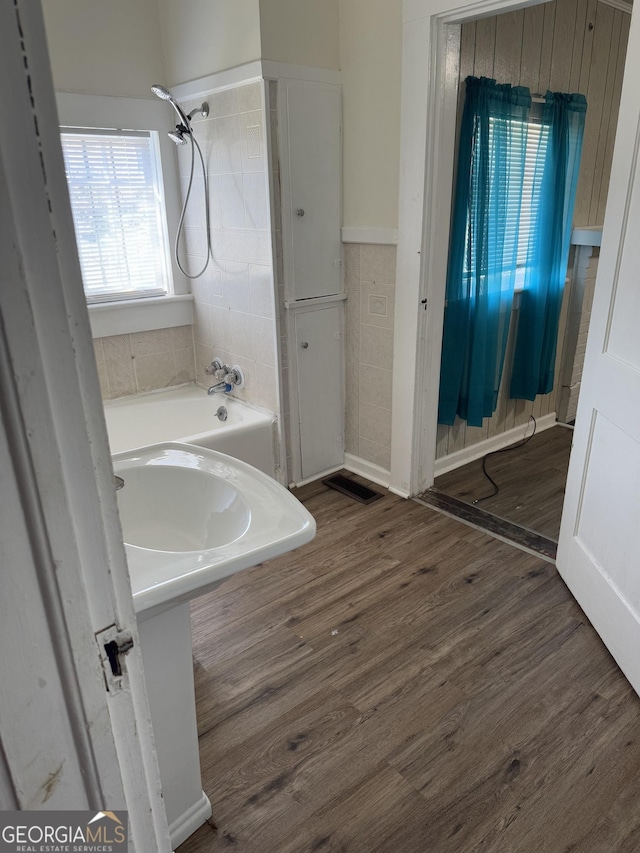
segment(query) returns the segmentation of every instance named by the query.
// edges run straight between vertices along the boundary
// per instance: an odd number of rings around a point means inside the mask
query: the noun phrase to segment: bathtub
[[[274,417],[255,410],[232,397],[222,394],[208,396],[205,389],[192,385],[168,390],[164,390],[105,402],[104,407],[110,446],[112,454],[167,441],[179,441],[223,452],[248,463],[271,476],[275,476],[274,441]],[[220,405],[227,409],[228,417],[223,423],[215,416]]]

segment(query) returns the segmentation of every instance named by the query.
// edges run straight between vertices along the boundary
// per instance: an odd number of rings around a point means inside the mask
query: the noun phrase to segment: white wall
[[[262,59],[338,70],[340,66],[339,23],[339,0],[307,0],[303,3],[298,0],[260,0],[260,26]]]
[[[165,74],[158,10],[156,0],[54,0],[42,1],[55,90],[133,97],[151,97],[150,84],[164,82]]]
[[[168,84],[173,85],[189,81],[260,58],[260,25],[259,0],[158,0],[157,5],[159,10]]]
[[[169,86],[195,79],[260,58],[344,71],[344,225],[396,228],[398,193],[402,0],[268,0],[68,0],[43,0],[46,27],[56,90],[148,98],[151,83],[159,82]]]
[[[398,223],[398,181],[400,154],[400,93],[402,38],[402,0],[340,0],[340,54],[343,77],[344,119],[344,180],[343,225],[349,227],[396,228]]]

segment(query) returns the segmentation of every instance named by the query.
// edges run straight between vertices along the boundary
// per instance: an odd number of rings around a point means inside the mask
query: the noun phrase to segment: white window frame
[[[159,237],[158,250],[161,256],[157,268],[160,278],[154,287],[138,288],[129,280],[131,285],[129,289],[116,292],[113,287],[104,286],[92,292],[88,289],[88,282],[84,281],[87,304],[111,302],[171,295],[173,291],[173,281],[169,271],[170,267],[169,239],[166,222],[166,209],[163,184],[163,177],[159,154],[158,131],[118,130],[61,126],[61,135],[68,139],[74,135],[88,139],[95,137],[96,141],[92,145],[100,145],[100,150],[108,146],[108,139],[129,140],[144,139],[148,144],[147,148],[151,173],[151,184],[155,198],[155,216],[156,233]],[[71,195],[72,210],[74,210],[73,194]],[[101,144],[96,140],[101,137]],[[63,138],[63,154],[65,149]],[[74,150],[78,152],[77,145]],[[67,180],[69,176],[67,168]]]
[[[169,246],[172,247],[181,204],[175,146],[165,133],[171,128],[173,116],[165,103],[156,98],[125,98],[57,92],[56,97],[60,126],[65,127],[157,131]],[[93,338],[192,324],[193,320],[192,297],[188,280],[180,271],[170,250],[170,270],[173,286],[168,295],[93,303],[88,306]]]

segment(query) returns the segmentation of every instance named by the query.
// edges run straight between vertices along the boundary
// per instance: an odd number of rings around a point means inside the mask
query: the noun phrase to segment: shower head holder
[[[207,118],[209,114],[209,106],[206,101],[201,104],[200,108],[195,108],[186,116],[190,120],[196,115],[200,113],[203,118]]]

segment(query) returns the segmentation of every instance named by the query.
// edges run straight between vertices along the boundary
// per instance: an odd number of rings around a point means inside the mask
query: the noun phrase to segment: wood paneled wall
[[[460,84],[460,106],[463,100],[464,80],[468,75],[494,77],[498,82],[528,86],[533,94],[551,91],[579,92],[585,95],[588,103],[581,166],[574,215],[575,225],[602,225],[608,188],[629,29],[630,15],[596,0],[554,0],[548,3],[467,23],[461,26]],[[506,394],[507,383],[503,382],[496,414],[480,428],[467,427],[464,422],[438,429],[437,459],[527,422],[532,412],[535,416],[555,411],[558,380],[557,368],[554,392],[531,403],[509,400]],[[509,355],[514,343],[510,340],[504,374],[509,374]],[[516,313],[512,317],[512,331],[515,325]],[[559,350],[557,360],[559,366],[562,355]],[[560,342],[564,337],[561,323]]]
[[[461,28],[460,81],[469,75],[494,77],[498,82],[528,86],[533,94],[547,91],[580,92],[586,96],[588,104],[581,168],[574,215],[575,225],[602,225],[607,194],[630,22],[630,15],[596,0],[555,0],[549,3],[464,24]]]
[[[505,358],[505,363],[496,410],[492,418],[485,418],[482,427],[471,427],[458,417],[454,426],[438,425],[436,459],[439,459],[522,425],[522,435],[531,433],[531,429],[526,430],[532,414],[536,419],[555,411],[560,382],[561,352],[557,356],[553,391],[546,395],[538,395],[534,401],[509,399],[508,393],[511,377],[511,368],[515,343],[515,332],[518,316],[518,302],[516,296],[516,306],[513,310]],[[563,341],[565,332],[569,289],[565,290],[559,326],[559,340]]]

